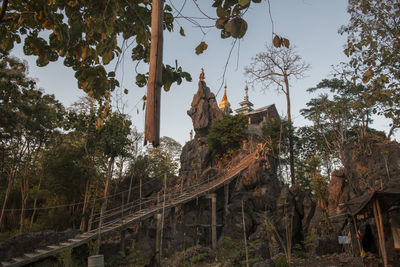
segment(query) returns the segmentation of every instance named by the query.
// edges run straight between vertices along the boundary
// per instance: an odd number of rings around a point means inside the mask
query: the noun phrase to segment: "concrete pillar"
[[[156,224],[156,236],[155,253],[156,265],[159,266],[160,266],[161,261],[160,256],[161,237],[161,226],[162,214],[159,213],[154,215],[157,221]]]
[[[214,249],[214,251],[217,247],[217,242],[216,223],[216,195],[214,192],[213,194],[209,194],[205,197],[211,199],[211,209],[212,207],[211,216],[211,225],[212,243],[212,249]]]

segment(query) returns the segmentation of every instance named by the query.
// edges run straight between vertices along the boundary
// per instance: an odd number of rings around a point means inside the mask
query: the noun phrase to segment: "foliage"
[[[233,116],[229,115],[225,115],[222,120],[216,121],[213,124],[207,136],[207,141],[209,145],[209,148],[213,155],[217,157],[228,156],[241,147],[241,141],[245,139],[245,136],[248,123],[248,120],[246,116],[242,114],[238,114]]]
[[[289,212],[287,209],[287,204],[285,204],[284,211],[284,216],[283,221],[284,219],[285,235],[285,241],[283,240],[274,223],[273,217],[269,217],[265,213],[265,219],[264,223],[265,231],[269,245],[271,257],[273,257],[271,249],[272,249],[272,241],[273,237],[278,241],[280,246],[284,250],[285,261],[290,262],[292,254],[292,240],[293,220],[294,212],[293,210]]]
[[[67,249],[63,249],[58,255],[58,260],[59,266],[67,267],[71,267],[76,266],[74,263],[74,261],[72,255],[72,248],[65,248]]]
[[[96,255],[96,250],[97,252],[100,246],[100,242],[97,240],[93,240],[88,243],[87,242],[88,247],[89,255],[90,256]]]
[[[100,141],[104,154],[110,157],[126,156],[128,147],[131,143],[129,138],[131,122],[126,115],[114,112],[107,117],[105,122],[99,131]]]
[[[0,186],[5,186],[0,221],[0,226],[4,217],[4,210],[8,202],[9,197],[13,196],[15,184],[20,191],[21,210],[20,215],[20,231],[23,231],[25,219],[25,207],[29,200],[31,189],[32,180],[39,178],[41,169],[39,162],[40,154],[44,148],[57,133],[57,128],[61,126],[64,118],[64,107],[51,95],[43,94],[43,92],[36,89],[36,83],[27,77],[27,69],[24,63],[16,59],[0,56],[0,86],[2,89],[0,93],[0,148],[1,154],[0,169],[1,175]]]
[[[105,1],[100,3],[94,0],[80,1],[43,0],[26,2],[20,1],[7,1],[3,4],[0,17],[0,22],[2,26],[0,30],[0,53],[7,53],[13,49],[15,43],[23,42],[24,54],[37,56],[36,65],[45,66],[50,62],[63,58],[65,66],[70,67],[74,70],[78,85],[82,89],[91,97],[108,99],[109,93],[119,86],[119,82],[115,77],[115,72],[106,70],[105,66],[125,52],[125,43],[132,41],[134,45],[132,49],[131,57],[133,61],[149,63],[151,27],[151,1],[146,0],[130,1],[119,0],[111,2]],[[242,17],[250,6],[251,0],[230,1],[215,0],[212,5],[217,11],[218,18],[216,28],[221,28],[221,37],[242,38],[247,29],[247,23]],[[166,91],[170,89],[172,83],[176,82],[180,84],[183,78],[191,82],[191,76],[175,63],[175,67],[167,65],[163,67],[163,84]],[[163,30],[173,31],[175,18],[170,5],[165,4],[163,15]],[[144,86],[147,82],[148,74],[138,73],[136,79],[138,86]],[[204,51],[208,46],[204,43],[201,48],[197,53]],[[185,36],[182,26],[179,34]],[[261,2],[253,0],[254,4]]]
[[[141,250],[137,248],[137,241],[134,239],[133,238],[131,244],[128,248],[129,253],[130,251],[128,258],[129,256],[129,264],[134,267],[137,266],[141,266],[145,265],[145,263],[146,259],[142,257],[141,258],[142,252]]]
[[[160,146],[153,148],[149,149],[147,157],[148,161],[148,167],[150,176],[155,177],[162,179],[162,178],[166,173],[168,178],[173,178],[178,175],[179,165],[179,159],[182,147],[178,142],[171,138],[165,136],[160,139]]]
[[[364,97],[366,101],[373,104],[377,103],[377,108],[372,110],[384,115],[392,120],[392,126],[397,127],[400,122],[400,107],[399,102],[400,98],[400,94],[398,89],[400,85],[400,70],[399,66],[400,58],[400,3],[396,0],[354,0],[349,1],[348,12],[350,15],[350,21],[348,25],[343,26],[340,30],[340,34],[348,34],[348,39],[344,52],[350,59],[349,65],[352,67],[352,80],[362,80],[366,85],[368,92]]]
[[[272,150],[276,156],[283,156],[287,153],[288,147],[288,142],[289,128],[288,121],[284,119],[278,119],[270,117],[267,117],[261,126],[262,133],[265,138],[270,138],[272,145]]]
[[[326,94],[319,95],[319,97],[311,99],[307,104],[307,108],[301,110],[301,114],[306,118],[313,122],[313,133],[316,144],[323,152],[323,157],[325,160],[329,154],[331,158],[340,159],[341,163],[344,164],[344,150],[347,145],[356,143],[363,149],[368,139],[369,126],[371,122],[371,110],[375,107],[368,104],[363,96],[368,90],[365,86],[347,81],[343,79],[333,79],[329,80],[325,79],[318,84],[315,88],[308,89],[308,91],[313,92],[317,90],[329,89],[332,94],[332,99]]]
[[[1,19],[2,27],[0,33],[0,52],[6,53],[12,49],[15,43],[24,41],[23,48],[26,55],[37,55],[37,66],[46,66],[49,62],[58,60],[61,56],[64,60],[64,65],[73,69],[80,88],[84,90],[88,95],[97,99],[103,97],[108,98],[109,92],[119,86],[119,82],[115,78],[115,73],[111,71],[107,72],[104,66],[123,53],[124,43],[119,43],[122,36],[123,42],[133,39],[135,44],[132,50],[132,60],[149,62],[150,40],[151,5],[150,1],[142,0],[132,2],[120,0],[112,2],[106,1],[101,3],[93,0],[83,2],[73,1],[47,0],[42,0],[26,3],[22,1],[10,1],[6,6],[5,15]],[[165,78],[163,82],[168,87],[174,82],[181,83],[182,79],[191,80],[190,74],[182,71],[180,67],[173,67],[166,65],[163,70]],[[164,12],[164,28],[172,32],[174,19],[170,5],[165,5]],[[137,79],[140,85],[143,74],[138,74]]]
[[[274,266],[279,267],[288,267],[291,265],[288,262],[288,261],[285,255],[283,254],[279,254],[273,259],[274,265]]]
[[[227,236],[224,236],[223,241],[223,245],[231,249],[237,248],[240,245],[237,242],[233,241],[231,237]]]
[[[81,225],[85,226],[85,222],[88,218],[88,210],[93,207],[87,207],[84,211],[81,205],[77,206],[72,203],[87,201],[91,198],[99,197],[99,189],[103,182],[107,169],[106,164],[109,157],[129,157],[133,152],[130,146],[132,139],[130,126],[132,122],[124,115],[112,111],[110,106],[104,117],[100,117],[100,113],[104,112],[94,100],[89,98],[77,104],[66,113],[64,107],[51,95],[47,95],[36,89],[35,81],[28,78],[26,74],[27,70],[25,64],[15,59],[2,56],[0,60],[0,84],[3,89],[0,94],[1,105],[0,110],[0,154],[1,158],[0,167],[1,178],[0,184],[2,203],[1,222],[4,218],[3,229],[13,231],[19,214],[20,232],[29,223],[31,232],[51,228],[55,230],[63,230],[69,227],[75,228],[82,219]],[[19,213],[4,211],[11,208],[20,210]],[[116,165],[122,170],[121,159]],[[98,119],[104,120],[102,124],[97,123]],[[63,207],[55,208],[46,208],[60,205]]]

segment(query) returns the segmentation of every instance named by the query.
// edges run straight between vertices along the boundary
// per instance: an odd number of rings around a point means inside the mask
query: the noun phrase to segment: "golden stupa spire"
[[[222,100],[219,104],[219,108],[222,110],[223,110],[227,107],[230,108],[230,104],[227,99],[226,88],[227,90],[227,86],[225,83],[224,90],[224,94]]]

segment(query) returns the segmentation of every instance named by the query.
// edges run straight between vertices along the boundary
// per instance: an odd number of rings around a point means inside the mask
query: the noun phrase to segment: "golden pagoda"
[[[224,114],[228,114],[232,112],[231,108],[229,107],[231,106],[227,99],[226,91],[227,87],[225,83],[224,90],[224,95],[221,102],[219,104],[219,109],[223,111]]]

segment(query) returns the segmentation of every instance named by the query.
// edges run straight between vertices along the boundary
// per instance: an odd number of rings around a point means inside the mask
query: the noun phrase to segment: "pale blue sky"
[[[339,27],[347,23],[349,17],[346,11],[347,5],[347,0],[270,0],[272,15],[276,33],[289,39],[291,43],[296,45],[299,53],[311,67],[305,79],[291,82],[292,116],[296,126],[302,125],[306,123],[299,112],[312,96],[305,89],[315,86],[320,80],[329,76],[332,70],[331,66],[347,60],[342,51],[347,37],[338,34]],[[192,74],[193,82],[184,82],[179,86],[174,85],[169,92],[162,92],[161,109],[161,136],[170,136],[183,144],[189,140],[189,133],[192,127],[191,118],[185,113],[190,107],[193,96],[197,89],[197,82],[201,67],[205,69],[206,83],[215,94],[220,86],[224,67],[231,47],[232,39],[221,39],[219,29],[211,29],[205,37],[200,31],[184,20],[177,20],[184,28],[187,37],[179,36],[179,25],[175,22],[175,32],[171,33],[164,32],[164,63],[174,65],[176,58],[183,69]],[[251,57],[264,49],[266,43],[272,43],[272,33],[271,24],[268,12],[268,5],[265,0],[260,4],[252,4],[252,8],[248,11],[245,17],[249,26],[246,35],[240,42],[240,49],[235,48],[232,54],[225,78],[228,88],[228,98],[233,109],[237,108],[239,103],[243,98],[246,79],[243,73],[244,67],[250,63]],[[17,48],[14,54],[27,60],[30,68],[30,76],[38,79],[39,86],[44,89],[46,93],[52,93],[67,106],[76,101],[84,93],[77,88],[77,84],[72,71],[68,68],[63,66],[62,61],[50,64],[43,68],[36,67],[34,57],[23,56],[20,48]],[[139,100],[146,93],[146,88],[138,88],[134,83],[136,74],[128,52],[124,61],[117,69],[117,76],[121,81],[121,89],[128,88],[130,94],[124,95],[123,100],[126,104],[124,111],[131,115],[134,125],[142,132],[144,124],[144,114],[141,102],[135,107]],[[260,88],[249,89],[249,97],[256,108],[274,103],[281,115],[285,117],[286,105],[284,96],[276,92],[274,88],[267,90]],[[187,15],[201,16],[191,0],[188,0],[182,13]],[[199,4],[211,17],[216,17],[215,9],[210,8],[212,1],[199,1]],[[208,49],[201,55],[197,56],[194,52],[195,47],[203,40],[208,44]],[[379,129],[387,130],[388,121],[381,119],[376,119],[374,126]],[[183,0],[166,0],[166,4],[172,3],[177,7],[182,6]],[[223,89],[217,97],[218,102],[222,99]],[[149,67],[143,64],[140,69],[144,70]],[[204,24],[210,25],[214,23],[205,20]],[[114,69],[114,61],[109,66]]]

